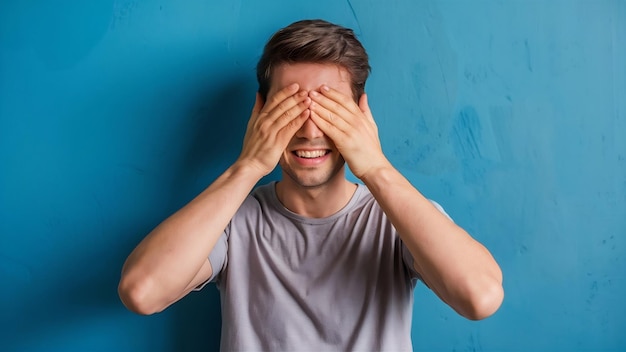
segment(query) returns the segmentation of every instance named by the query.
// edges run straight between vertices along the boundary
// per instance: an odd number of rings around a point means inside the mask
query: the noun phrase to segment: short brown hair
[[[335,64],[346,69],[350,75],[353,97],[357,101],[364,92],[365,84],[370,71],[367,52],[357,38],[352,30],[323,20],[301,20],[293,23],[275,33],[266,44],[262,56],[257,65],[257,78],[259,85],[259,92],[264,101],[270,89],[273,69],[283,63],[321,63]]]

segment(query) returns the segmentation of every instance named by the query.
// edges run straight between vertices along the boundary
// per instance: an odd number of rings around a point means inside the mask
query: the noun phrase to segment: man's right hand
[[[244,139],[242,150],[237,162],[244,162],[256,168],[264,176],[270,173],[278,163],[281,156],[291,139],[309,117],[310,113],[309,107],[311,102],[307,91],[298,91],[299,85],[295,83],[282,89],[267,99],[267,103],[264,103],[258,92]]]
[[[141,314],[150,314],[161,311],[210,278],[213,272],[213,268],[208,258],[227,225],[259,179],[273,170],[292,137],[310,116],[309,108],[311,101],[306,91],[298,92],[299,86],[294,84],[272,95],[265,105],[258,94],[251,116],[239,159],[220,176],[206,189],[185,206],[165,220],[146,237],[129,256],[123,268],[119,286],[119,296],[128,308]]]

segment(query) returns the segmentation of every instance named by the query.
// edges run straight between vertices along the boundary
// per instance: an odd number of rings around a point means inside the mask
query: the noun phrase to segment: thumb
[[[264,102],[259,92],[257,92],[256,95],[255,99],[255,103],[252,110],[252,114],[254,115],[258,115],[263,107],[264,106]]]
[[[369,107],[367,94],[363,93],[360,98],[358,104],[361,111],[369,118],[373,120],[373,116]]]

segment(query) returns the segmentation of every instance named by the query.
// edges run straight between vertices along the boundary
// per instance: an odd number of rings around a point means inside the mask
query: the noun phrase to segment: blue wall
[[[288,1],[166,1],[95,0],[11,1],[0,3],[0,351],[70,351],[178,351],[218,347],[220,321],[218,295],[215,287],[193,294],[162,314],[143,318],[126,311],[117,298],[116,287],[122,261],[143,236],[212,181],[237,157],[255,91],[254,67],[266,38],[276,29],[300,18],[323,18],[354,28],[371,54],[373,73],[367,87],[387,157],[424,193],[442,203],[455,220],[490,248],[504,270],[506,297],[500,312],[486,321],[468,322],[457,316],[422,285],[417,288],[413,335],[416,351],[489,351],[626,350],[626,1],[375,1],[371,0],[298,2]]]

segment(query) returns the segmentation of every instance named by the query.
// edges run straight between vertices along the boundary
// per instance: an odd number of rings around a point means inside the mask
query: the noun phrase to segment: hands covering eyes
[[[377,128],[367,102],[367,97],[364,93],[360,98],[358,104],[351,98],[325,85],[317,91],[309,91],[299,90],[299,85],[294,83],[282,89],[268,99],[265,105],[258,93],[247,128],[242,150],[239,160],[248,162],[255,166],[262,175],[269,174],[277,164],[283,152],[295,134],[303,125],[309,117],[325,135],[332,140],[355,176],[359,178],[365,178],[368,172],[380,167],[384,167],[389,164],[382,151]]]

